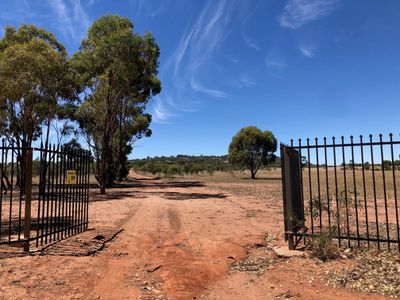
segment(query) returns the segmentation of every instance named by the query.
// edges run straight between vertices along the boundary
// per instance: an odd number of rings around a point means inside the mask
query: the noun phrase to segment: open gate
[[[1,141],[0,148],[0,245],[9,245],[23,248],[28,252],[31,246],[39,247],[53,241],[59,240],[86,230],[88,224],[90,152],[53,146],[34,148],[26,148],[20,147],[13,142]]]
[[[289,244],[289,249],[293,250],[299,241],[297,234],[300,230],[304,228],[304,203],[302,189],[302,177],[301,156],[299,152],[293,148],[281,144],[281,164],[282,176],[283,198],[284,217],[285,239]]]
[[[382,248],[382,245],[389,250],[396,248],[400,251],[400,212],[399,207],[400,145],[400,141],[391,133],[386,141],[381,133],[376,140],[371,134],[367,140],[360,135],[356,140],[353,136],[346,140],[343,136],[338,140],[334,137],[330,140],[323,137],[323,141],[307,139],[304,144],[300,138],[296,145],[292,139],[290,146],[281,145],[283,199],[285,230],[285,236],[289,243],[290,248],[294,248],[297,242],[303,237],[306,243],[306,237],[328,236],[340,246],[349,247],[359,246]]]

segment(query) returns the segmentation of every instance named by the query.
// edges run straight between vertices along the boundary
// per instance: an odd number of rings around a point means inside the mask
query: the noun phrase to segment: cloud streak
[[[48,0],[50,5],[58,16],[58,21],[60,30],[62,33],[68,40],[77,41],[83,37],[87,29],[90,25],[90,19],[83,7],[80,0],[72,0],[68,1],[64,0]]]
[[[302,45],[304,46],[300,46],[299,49],[303,56],[310,58],[313,58],[315,55],[316,48],[312,46],[306,46]]]
[[[154,112],[161,116],[159,119],[176,116],[176,114],[170,112],[181,112],[198,111],[189,107],[197,100],[201,103],[205,97],[220,99],[229,97],[227,93],[216,86],[216,82],[207,81],[209,72],[214,68],[210,64],[215,61],[215,57],[224,40],[232,31],[237,26],[233,19],[237,3],[233,1],[222,0],[217,2],[210,0],[204,6],[193,23],[189,24],[183,33],[175,50],[169,58],[160,73],[172,74],[171,78],[166,79],[172,81],[168,86],[169,90],[164,91],[170,94],[173,99],[173,105],[167,101],[167,97],[162,99],[163,104],[155,108]]]
[[[324,17],[330,13],[338,7],[339,0],[288,0],[283,12],[279,18],[279,22],[281,26],[286,28],[293,29],[297,29],[301,27],[307,23],[320,19]]]

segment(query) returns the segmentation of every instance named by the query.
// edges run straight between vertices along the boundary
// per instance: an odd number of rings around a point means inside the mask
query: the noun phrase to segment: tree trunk
[[[104,195],[106,192],[106,188],[109,184],[109,165],[111,150],[110,152],[110,147],[109,138],[107,133],[106,131],[103,137],[103,147],[101,157],[100,178],[100,194]]]
[[[122,116],[120,119],[119,130],[120,138],[119,136],[118,154],[118,164],[117,168],[118,172],[118,180],[121,181],[123,180],[123,175],[124,177],[123,170],[124,165],[123,150],[123,141],[122,122]]]

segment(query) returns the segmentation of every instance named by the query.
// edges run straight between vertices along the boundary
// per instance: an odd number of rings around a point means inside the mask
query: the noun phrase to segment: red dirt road
[[[89,257],[35,255],[0,259],[0,299],[202,299],[278,299],[289,295],[302,299],[381,299],[367,294],[359,294],[326,286],[319,278],[329,268],[339,268],[349,263],[343,259],[331,264],[320,264],[309,258],[279,259],[268,268],[263,275],[242,272],[230,271],[230,264],[248,255],[272,258],[261,248],[266,232],[279,236],[278,243],[281,243],[282,224],[280,200],[275,197],[258,198],[254,196],[229,193],[222,189],[197,182],[175,182],[137,178],[127,186],[111,190],[105,198],[93,193],[90,208],[90,227],[99,228],[103,227],[124,228],[122,232],[101,251]]]

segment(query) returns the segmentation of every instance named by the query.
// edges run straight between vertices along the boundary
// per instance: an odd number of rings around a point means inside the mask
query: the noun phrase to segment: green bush
[[[339,249],[337,245],[332,241],[332,237],[334,234],[335,229],[331,229],[323,232],[319,236],[315,236],[311,241],[308,246],[308,250],[310,250],[312,256],[317,258],[323,261],[325,261],[339,257]]]

